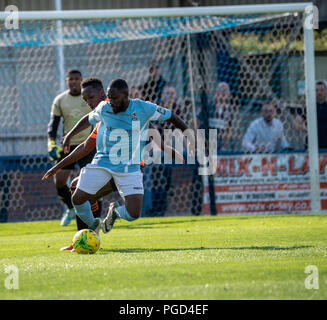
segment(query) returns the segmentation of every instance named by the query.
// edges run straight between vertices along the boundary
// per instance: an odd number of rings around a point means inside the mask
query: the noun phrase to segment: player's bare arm
[[[84,157],[88,154],[94,149],[92,148],[94,147],[90,148],[90,141],[90,137],[78,146],[78,147],[73,150],[73,152],[59,162],[49,170],[48,170],[42,178],[42,181],[46,180],[54,175],[58,172],[64,167],[70,164],[75,162]]]
[[[177,163],[184,163],[184,159],[183,155],[178,152],[177,150],[170,146],[164,143],[162,139],[161,140],[160,146],[159,144],[156,145],[159,145],[162,151],[168,154],[171,154],[173,158],[175,158],[177,161]]]
[[[171,118],[165,121],[172,123],[175,127],[179,129],[183,132],[188,129],[188,127],[182,119],[178,116],[172,112],[171,117]],[[189,144],[191,146],[190,151],[191,156],[194,157],[195,157],[195,142],[192,136],[188,134]]]
[[[66,135],[63,139],[63,148],[65,153],[68,153],[70,149],[71,141],[72,137],[84,130],[90,127],[91,125],[88,120],[88,114],[81,118],[80,120]]]
[[[184,131],[189,128],[188,127],[182,119],[178,116],[172,112],[171,115],[170,119],[166,120],[166,121],[171,123],[177,128],[182,130],[183,131]]]
[[[180,163],[184,163],[184,160],[183,155],[180,154],[177,150],[166,144],[165,144],[163,140],[157,136],[156,137],[155,135],[150,137],[159,148],[164,152],[172,155],[172,157],[176,159]],[[149,127],[151,129],[155,129],[153,125],[150,122]]]

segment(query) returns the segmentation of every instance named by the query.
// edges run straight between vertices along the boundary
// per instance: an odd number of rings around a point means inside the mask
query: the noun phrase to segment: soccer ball
[[[82,229],[75,234],[72,245],[73,245],[74,251],[80,254],[92,254],[97,252],[100,246],[100,239],[96,232],[90,229]]]

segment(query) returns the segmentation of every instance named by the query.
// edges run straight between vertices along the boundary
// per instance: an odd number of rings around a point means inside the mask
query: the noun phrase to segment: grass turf
[[[95,255],[79,255],[75,253],[59,251],[60,247],[70,244],[76,229],[75,222],[66,227],[61,227],[58,221],[1,224],[0,233],[0,300],[13,299],[63,299],[166,300],[271,299],[327,299],[327,215],[271,215],[267,216],[231,216],[142,218],[131,223],[121,220],[117,221],[113,230],[104,236],[101,232],[101,248]],[[5,271],[5,266],[14,265],[19,269],[19,290],[9,290],[5,288],[5,282],[8,275]],[[305,280],[310,274],[305,273],[305,268],[310,265],[317,266],[319,273],[319,289],[306,289]]]

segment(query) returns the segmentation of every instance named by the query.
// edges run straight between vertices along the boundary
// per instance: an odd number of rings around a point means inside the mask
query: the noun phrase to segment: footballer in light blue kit
[[[78,216],[87,224],[89,228],[99,232],[101,227],[104,233],[110,232],[116,219],[121,218],[128,221],[133,221],[139,217],[141,213],[143,198],[143,175],[140,169],[140,163],[142,152],[147,140],[149,121],[171,122],[175,127],[184,131],[187,127],[183,120],[169,110],[153,103],[137,99],[130,99],[128,85],[124,79],[116,79],[109,84],[107,92],[108,101],[101,102],[96,109],[82,118],[66,136],[63,142],[63,147],[69,149],[71,137],[90,126],[100,122],[96,142],[97,152],[92,162],[81,170],[77,188],[72,197],[72,201]],[[102,221],[98,218],[93,217],[89,201],[90,196],[94,194],[106,184],[112,177],[121,195],[126,203],[120,207],[117,202],[110,204],[107,217]]]
[[[128,107],[124,112],[114,113],[109,102],[105,101],[101,102],[94,111],[89,114],[89,122],[93,125],[101,121],[98,131],[96,142],[97,152],[91,164],[107,168],[116,172],[135,172],[140,170],[140,165],[141,155],[148,136],[149,121],[158,121],[163,122],[171,117],[171,111],[153,103],[137,99],[129,99],[129,103]]]

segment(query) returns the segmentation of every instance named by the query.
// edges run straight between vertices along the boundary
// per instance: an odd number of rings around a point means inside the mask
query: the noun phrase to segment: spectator
[[[230,136],[233,119],[233,112],[237,103],[232,97],[229,84],[225,82],[219,82],[216,88],[213,101],[209,102],[207,100],[207,95],[204,89],[202,92],[201,97],[201,107],[198,114],[199,123],[197,127],[201,129],[213,129],[217,131],[217,141],[210,140],[210,135],[207,130],[205,139],[209,142],[206,147],[206,154],[210,153],[208,148],[213,142],[217,144],[217,154],[224,147],[225,147]],[[203,203],[202,202],[200,190],[204,188],[202,182],[197,172],[200,164],[197,161],[193,172],[192,185],[192,214],[197,215],[201,213]],[[209,176],[209,190],[210,198],[214,198],[215,196],[213,176]],[[211,214],[216,214],[216,206],[211,208]],[[238,125],[233,127],[238,128]]]
[[[161,216],[165,214],[168,204],[167,199],[168,195],[171,185],[171,171],[172,169],[170,165],[161,164],[159,165],[155,165],[152,169],[152,208],[150,214],[152,216],[156,215]],[[177,103],[176,90],[171,84],[167,84],[164,88],[162,94],[162,98],[159,103],[161,106],[170,110],[183,119],[182,114],[182,107]],[[175,127],[169,123],[166,122],[157,126],[162,139],[164,140],[165,144],[172,146],[172,137],[166,134],[166,138],[169,139],[164,139],[165,135],[165,129],[170,129],[174,131]]]
[[[130,89],[130,94],[129,94],[131,99],[142,99],[142,96],[140,91],[137,87],[133,86]]]
[[[327,100],[326,102],[327,94],[327,88],[326,84],[322,81],[318,81],[316,84],[316,95],[317,115],[318,137],[318,142],[319,148],[327,148]],[[293,125],[295,129],[303,131],[307,131],[306,122],[306,114],[301,115],[297,115],[294,120]]]
[[[262,117],[253,121],[248,128],[243,138],[242,145],[244,152],[264,152],[268,153],[276,151],[281,150],[289,149],[289,144],[286,139],[284,134],[283,125],[281,121],[275,117],[275,107],[272,102],[263,104],[262,109]]]
[[[151,63],[149,70],[149,76],[147,80],[140,88],[142,96],[145,101],[150,101],[154,103],[158,103],[161,99],[162,92],[167,82],[163,77],[161,74],[160,66],[158,62],[155,60]]]
[[[319,148],[327,148],[327,103],[326,99],[327,95],[327,87],[325,83],[322,81],[320,81],[316,83],[316,97],[317,109],[318,131],[318,140]]]
[[[230,130],[233,116],[232,109],[234,105],[231,94],[229,85],[225,82],[220,82],[217,86],[213,102],[209,103],[208,110],[205,110],[205,108],[201,108],[199,116],[201,122],[198,128],[202,128],[217,129],[218,148],[219,151],[226,143],[229,138],[230,134]]]

